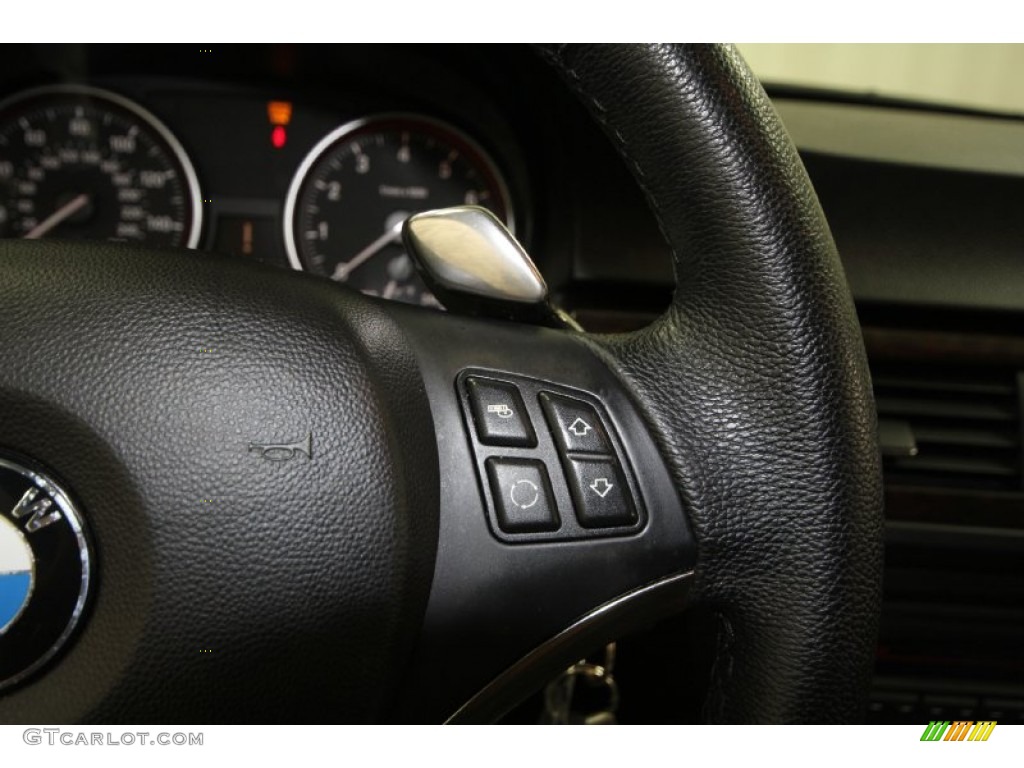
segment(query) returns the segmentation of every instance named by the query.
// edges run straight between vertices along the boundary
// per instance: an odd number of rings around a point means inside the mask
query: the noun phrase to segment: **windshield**
[[[739,44],[739,49],[764,84],[819,88],[938,104],[952,107],[1024,115],[1024,48],[1024,44]]]

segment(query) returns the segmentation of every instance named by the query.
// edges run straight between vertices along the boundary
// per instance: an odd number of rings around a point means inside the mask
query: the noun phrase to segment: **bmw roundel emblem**
[[[80,515],[64,490],[52,479],[36,468],[27,466],[18,459],[3,454],[0,458],[0,694],[30,676],[53,658],[71,637],[83,613],[93,577],[90,550]]]

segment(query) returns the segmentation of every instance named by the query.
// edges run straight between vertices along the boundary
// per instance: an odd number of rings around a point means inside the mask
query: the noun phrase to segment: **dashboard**
[[[95,238],[223,252],[285,269],[301,269],[389,299],[437,307],[400,244],[399,225],[410,213],[458,203],[489,207],[524,244],[563,303],[600,306],[601,284],[660,285],[665,300],[671,279],[660,238],[624,167],[581,109],[565,101],[530,51],[508,48],[255,46],[219,47],[161,46],[155,58],[145,46],[10,46],[7,55],[14,63],[0,80],[0,237]]]
[[[1024,119],[941,109],[910,103],[847,99],[775,89],[774,104],[801,153],[835,237],[857,305],[873,378],[886,492],[887,539],[883,608],[871,718],[875,722],[914,722],[961,718],[1024,722],[1024,468],[1024,221],[1018,213],[1024,189]]]
[[[6,46],[0,82],[0,236],[103,236],[216,251],[282,269],[301,269],[391,300],[434,306],[397,242],[395,226],[410,212],[453,203],[483,204],[504,220],[531,254],[559,303],[590,331],[626,331],[646,325],[668,305],[674,282],[666,246],[631,174],[592,120],[530,50],[512,46],[124,46]],[[778,109],[805,161],[840,249],[859,311],[875,382],[885,463],[888,520],[886,590],[871,719],[879,723],[961,718],[1024,722],[1024,451],[1024,220],[1018,214],[1024,191],[1024,120],[768,87]],[[655,681],[624,688],[623,719],[646,722],[697,717],[685,695],[666,703],[664,677],[699,680],[702,673],[673,662],[680,655],[663,628],[621,643],[620,677]],[[81,147],[100,134],[104,153],[83,163]],[[696,661],[702,649],[686,647]]]

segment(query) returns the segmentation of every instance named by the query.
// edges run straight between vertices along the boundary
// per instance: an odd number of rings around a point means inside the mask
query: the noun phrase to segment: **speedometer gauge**
[[[201,225],[200,194],[195,172],[180,144],[163,124],[139,105],[113,93],[85,86],[53,86],[23,92],[0,104],[0,237],[19,238],[103,239],[166,246],[196,246]]]
[[[512,229],[513,217],[507,187],[494,163],[477,144],[455,128],[432,119],[411,115],[385,115],[347,123],[326,136],[303,161],[290,187],[285,210],[285,242],[292,266],[348,284],[366,293],[409,303],[437,306],[437,302],[422,283],[401,242],[401,228],[406,218],[419,211],[468,204],[487,207]]]

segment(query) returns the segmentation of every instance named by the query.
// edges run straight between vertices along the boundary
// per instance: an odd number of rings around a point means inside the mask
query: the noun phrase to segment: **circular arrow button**
[[[513,504],[522,509],[528,509],[536,505],[540,496],[539,487],[531,481],[522,479],[517,481],[511,486],[510,495]]]

